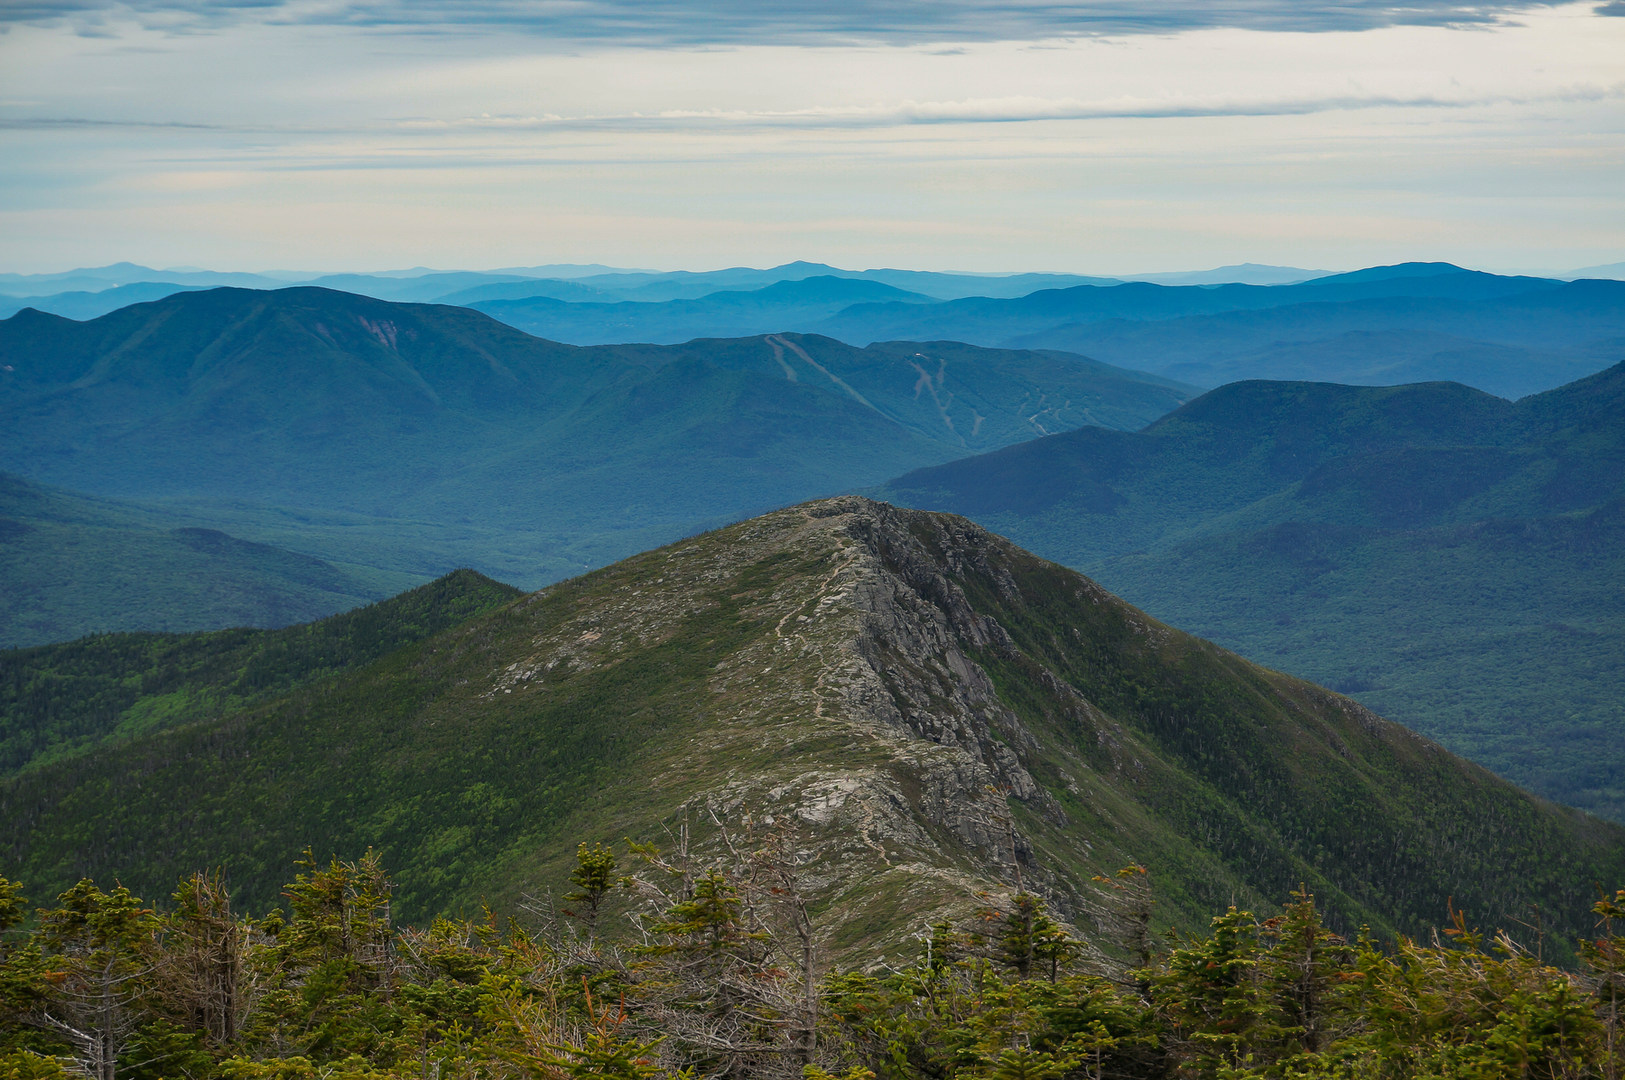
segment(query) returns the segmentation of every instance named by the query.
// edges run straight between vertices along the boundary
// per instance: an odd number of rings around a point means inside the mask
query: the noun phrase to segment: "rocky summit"
[[[1153,620],[1077,573],[1036,557],[960,518],[845,497],[800,505],[667,546],[515,600],[373,662],[257,704],[33,766],[0,786],[0,858],[40,885],[93,874],[154,892],[187,868],[221,864],[254,902],[270,903],[287,865],[305,845],[350,856],[375,845],[399,877],[402,914],[412,919],[557,886],[579,840],[672,843],[687,831],[701,853],[749,827],[787,831],[829,944],[873,956],[936,917],[1019,882],[1077,918],[1093,877],[1135,862],[1149,867],[1164,920],[1189,923],[1232,901],[1267,907],[1307,883],[1339,924],[1413,933],[1444,918],[1447,901],[1489,920],[1538,905],[1552,928],[1583,925],[1592,881],[1625,880],[1625,829],[1539,800],[1338,694],[1259,666]]]

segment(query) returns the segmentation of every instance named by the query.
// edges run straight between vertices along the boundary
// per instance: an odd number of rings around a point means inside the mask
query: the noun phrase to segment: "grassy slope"
[[[376,844],[400,876],[400,911],[409,918],[558,883],[576,839],[656,838],[678,804],[700,798],[752,813],[797,776],[840,777],[879,771],[909,792],[911,761],[943,750],[806,707],[830,678],[819,628],[840,618],[820,597],[851,559],[850,533],[826,532],[797,547],[798,512],[788,511],[631,559],[493,611],[353,671],[225,716],[37,768],[0,786],[1,848],[10,874],[51,886],[82,874],[117,875],[139,891],[162,889],[183,868],[222,862],[253,905],[270,903],[293,855],[305,844],[350,855]],[[981,614],[999,619],[1017,648],[974,648],[1002,697],[1038,738],[1023,759],[1065,816],[1032,801],[1013,808],[1035,851],[1035,870],[1062,895],[1133,858],[1152,865],[1171,920],[1195,918],[1233,897],[1266,905],[1308,880],[1341,920],[1411,931],[1438,919],[1446,896],[1491,920],[1540,901],[1553,927],[1577,922],[1594,880],[1625,877],[1625,832],[1537,800],[1325,691],[1267,671],[1141,616],[1068,571],[988,539],[967,547],[964,525],[905,513],[877,557],[917,541]],[[1001,864],[937,831],[911,848],[891,834],[887,864],[851,862],[868,849],[839,819],[815,842],[828,852],[808,874],[831,883],[824,915],[843,924],[847,944],[898,932],[974,883],[998,880]],[[932,661],[892,637],[890,670]],[[786,623],[808,627],[799,653],[779,633]],[[1057,675],[1093,704],[1084,707],[1046,681]]]
[[[1572,386],[1514,404],[1443,383],[1380,391],[1302,384],[1240,384],[1210,394],[1142,433],[1078,432],[904,477],[886,490],[901,502],[967,513],[1045,554],[1088,571],[1148,610],[1266,663],[1333,685],[1546,796],[1625,819],[1625,726],[1615,657],[1625,648],[1625,556],[1621,556],[1620,496],[1625,493],[1625,447],[1618,418],[1625,368],[1615,368]]]
[[[281,626],[322,617],[375,599],[412,582],[409,576],[342,568],[308,555],[242,540],[210,528],[161,528],[139,506],[85,498],[38,487],[0,473],[0,629],[0,647],[60,641],[95,632],[135,629],[183,631],[226,626]]]

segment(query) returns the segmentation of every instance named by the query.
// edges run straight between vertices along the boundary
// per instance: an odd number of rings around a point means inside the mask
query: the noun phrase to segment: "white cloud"
[[[1341,266],[1413,256],[1492,264],[1558,265],[1611,262],[1625,249],[1625,109],[1625,23],[1575,6],[1522,12],[1516,25],[1467,32],[1423,25],[1309,34],[1219,28],[1168,34],[961,44],[952,49],[879,46],[598,47],[567,52],[511,35],[382,33],[370,27],[248,21],[182,35],[109,21],[113,40],[85,39],[62,27],[16,26],[0,40],[0,269],[129,258],[149,262],[356,267],[401,263],[488,265],[608,260],[641,265],[770,262],[799,257],[972,268],[1131,271],[1246,260]]]

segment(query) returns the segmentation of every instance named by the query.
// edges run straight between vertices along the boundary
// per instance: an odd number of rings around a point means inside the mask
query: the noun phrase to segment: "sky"
[[[1521,4],[1362,0],[1028,0],[787,0],[0,0],[0,272],[50,272],[117,261],[241,270],[377,270],[396,267],[486,268],[572,262],[689,270],[812,259],[852,268],[1139,273],[1257,262],[1336,270],[1419,258],[1489,269],[1562,270],[1625,260],[1625,2]]]

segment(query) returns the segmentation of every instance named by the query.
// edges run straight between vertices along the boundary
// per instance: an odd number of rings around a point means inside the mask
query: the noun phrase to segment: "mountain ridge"
[[[1588,880],[1625,874],[1625,829],[1533,798],[1339,695],[1252,664],[1147,617],[1076,573],[1034,557],[965,520],[844,497],[787,509],[681,542],[527,596],[348,673],[247,710],[35,768],[0,784],[0,852],[32,882],[119,874],[138,891],[174,877],[173,868],[221,861],[248,903],[275,894],[289,853],[307,844],[346,855],[374,845],[397,873],[403,917],[511,898],[562,880],[561,839],[654,838],[686,812],[700,849],[718,842],[710,819],[792,827],[806,856],[800,873],[836,951],[880,951],[935,915],[974,905],[976,892],[1007,881],[1014,865],[1065,914],[1078,903],[1090,876],[1136,860],[1150,866],[1171,922],[1203,917],[1216,899],[1264,905],[1306,881],[1337,923],[1412,933],[1436,919],[1444,896],[1473,911],[1510,912],[1537,901],[1554,929],[1585,919]]]
[[[861,349],[803,335],[765,335],[739,340],[584,348],[539,340],[475,311],[452,306],[400,305],[304,286],[269,292],[224,289],[181,294],[82,323],[31,311],[0,323],[0,450],[35,482],[179,505],[189,524],[224,528],[249,539],[286,544],[292,516],[347,515],[375,531],[392,570],[430,578],[459,564],[536,585],[726,519],[867,483],[915,466],[1086,422],[1138,427],[1187,397],[1179,384],[1052,351],[942,350]],[[365,561],[343,525],[299,537],[300,549],[350,562]]]

